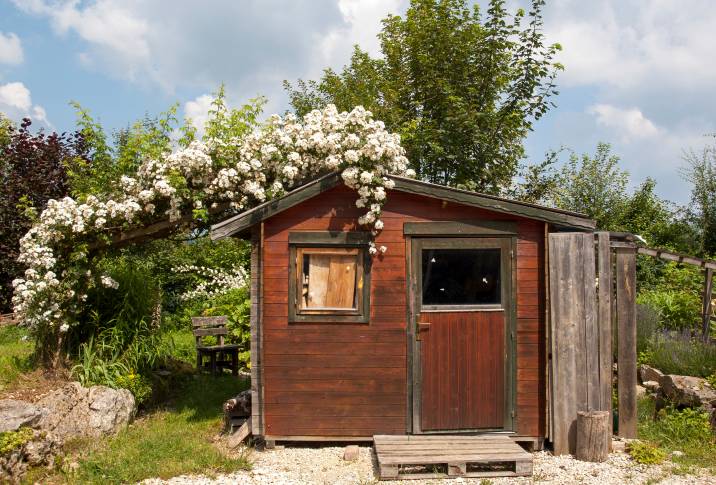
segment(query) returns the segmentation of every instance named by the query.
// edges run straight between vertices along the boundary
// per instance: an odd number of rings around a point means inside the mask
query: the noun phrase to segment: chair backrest
[[[201,340],[203,336],[214,336],[218,337],[218,345],[224,345],[224,336],[228,334],[228,330],[226,326],[228,320],[228,316],[215,316],[213,317],[192,317],[193,334],[194,334],[197,347],[202,347]]]

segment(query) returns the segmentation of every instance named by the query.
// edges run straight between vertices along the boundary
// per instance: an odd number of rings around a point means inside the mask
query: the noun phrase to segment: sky
[[[36,126],[67,132],[74,128],[75,114],[68,102],[77,101],[112,131],[179,102],[180,112],[200,123],[215,90],[224,82],[230,104],[238,105],[259,94],[268,97],[266,113],[283,112],[289,107],[282,80],[317,79],[325,67],[339,68],[347,62],[354,43],[379,56],[378,34],[381,20],[389,13],[404,14],[409,1],[405,0],[85,0],[0,0],[0,111],[15,120],[29,115]],[[689,187],[680,175],[684,150],[700,150],[711,141],[706,135],[716,132],[716,61],[716,4],[711,0],[548,0],[544,15],[546,40],[564,46],[559,59],[566,67],[557,80],[560,92],[554,109],[538,121],[525,143],[529,162],[541,162],[546,151],[565,147],[579,153],[593,153],[599,141],[610,142],[635,186],[648,177],[656,178],[658,194],[678,203],[688,203]],[[511,7],[524,6],[524,0],[510,0]]]

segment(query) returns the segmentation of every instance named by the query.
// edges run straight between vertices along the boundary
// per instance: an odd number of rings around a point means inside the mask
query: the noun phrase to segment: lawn
[[[680,467],[676,471],[685,473],[694,467],[708,468],[711,472],[716,471],[716,438],[703,414],[665,410],[659,420],[654,421],[654,401],[650,398],[641,398],[638,404],[638,439],[655,444],[669,453],[676,451],[683,452],[683,456],[672,456],[671,460]]]
[[[32,368],[31,355],[34,347],[32,341],[27,338],[27,334],[25,330],[16,326],[0,326],[0,392],[1,392],[13,387],[22,376]]]
[[[168,478],[182,474],[199,473],[207,474],[228,472],[251,467],[247,456],[229,457],[212,442],[221,427],[222,402],[248,387],[247,381],[230,376],[215,377],[208,375],[186,374],[179,377],[173,377],[161,402],[142,412],[135,422],[116,436],[100,440],[80,440],[66,444],[64,465],[53,471],[42,469],[33,470],[24,478],[26,483],[131,483],[153,477]],[[31,366],[32,342],[23,338],[26,332],[16,327],[0,327],[0,389],[23,389],[28,383],[29,375],[36,373]],[[187,331],[171,333],[177,357],[193,362],[193,336]]]

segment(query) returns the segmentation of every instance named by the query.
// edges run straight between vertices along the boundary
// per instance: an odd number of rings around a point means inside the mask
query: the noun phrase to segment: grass
[[[671,460],[680,467],[682,472],[686,473],[693,467],[707,468],[712,472],[716,471],[716,437],[712,434],[707,421],[703,419],[703,415],[697,415],[692,412],[681,412],[670,410],[662,412],[661,419],[653,420],[655,410],[654,401],[649,398],[641,398],[638,403],[638,439],[655,444],[667,452],[679,451],[684,452],[683,456],[673,456]]]
[[[661,335],[657,334],[651,339],[647,351],[641,353],[640,360],[660,370],[666,374],[671,374],[707,377],[716,372],[716,344],[708,343],[686,337],[666,334]]]
[[[221,427],[221,406],[224,401],[246,387],[246,383],[233,377],[214,377],[207,375],[187,376],[175,393],[173,402],[164,408],[152,410],[114,437],[97,441],[85,440],[68,444],[66,463],[76,459],[79,466],[74,472],[65,471],[43,476],[45,472],[36,470],[27,477],[29,483],[36,481],[44,483],[81,483],[96,484],[133,483],[152,477],[168,478],[184,474],[199,473],[205,474],[224,473],[251,468],[247,457],[229,458],[211,442]]]
[[[27,332],[22,328],[15,326],[0,326],[0,392],[8,388],[13,386],[23,374],[31,370],[32,366],[31,356],[34,346],[31,339],[27,339]]]

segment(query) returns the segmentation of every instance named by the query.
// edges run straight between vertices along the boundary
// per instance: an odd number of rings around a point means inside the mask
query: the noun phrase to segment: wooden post
[[[608,412],[610,416],[609,420],[609,429],[611,434],[613,422],[611,418],[612,402],[613,349],[612,345],[612,293],[613,289],[611,252],[609,244],[609,232],[598,232],[597,237],[598,295],[599,348],[599,366],[601,397],[599,410]]]
[[[608,457],[611,439],[610,412],[606,411],[579,411],[577,419],[577,439],[576,458],[579,460],[593,462],[604,462]]]
[[[637,377],[636,326],[636,249],[619,247],[616,251],[616,270],[618,341],[618,404],[619,424],[618,435],[627,438],[637,438],[637,399],[636,395]]]
[[[704,342],[708,342],[709,338],[712,308],[711,310],[711,303],[713,288],[713,276],[714,270],[708,267],[705,271],[704,293],[703,298],[702,327],[702,334]]]

